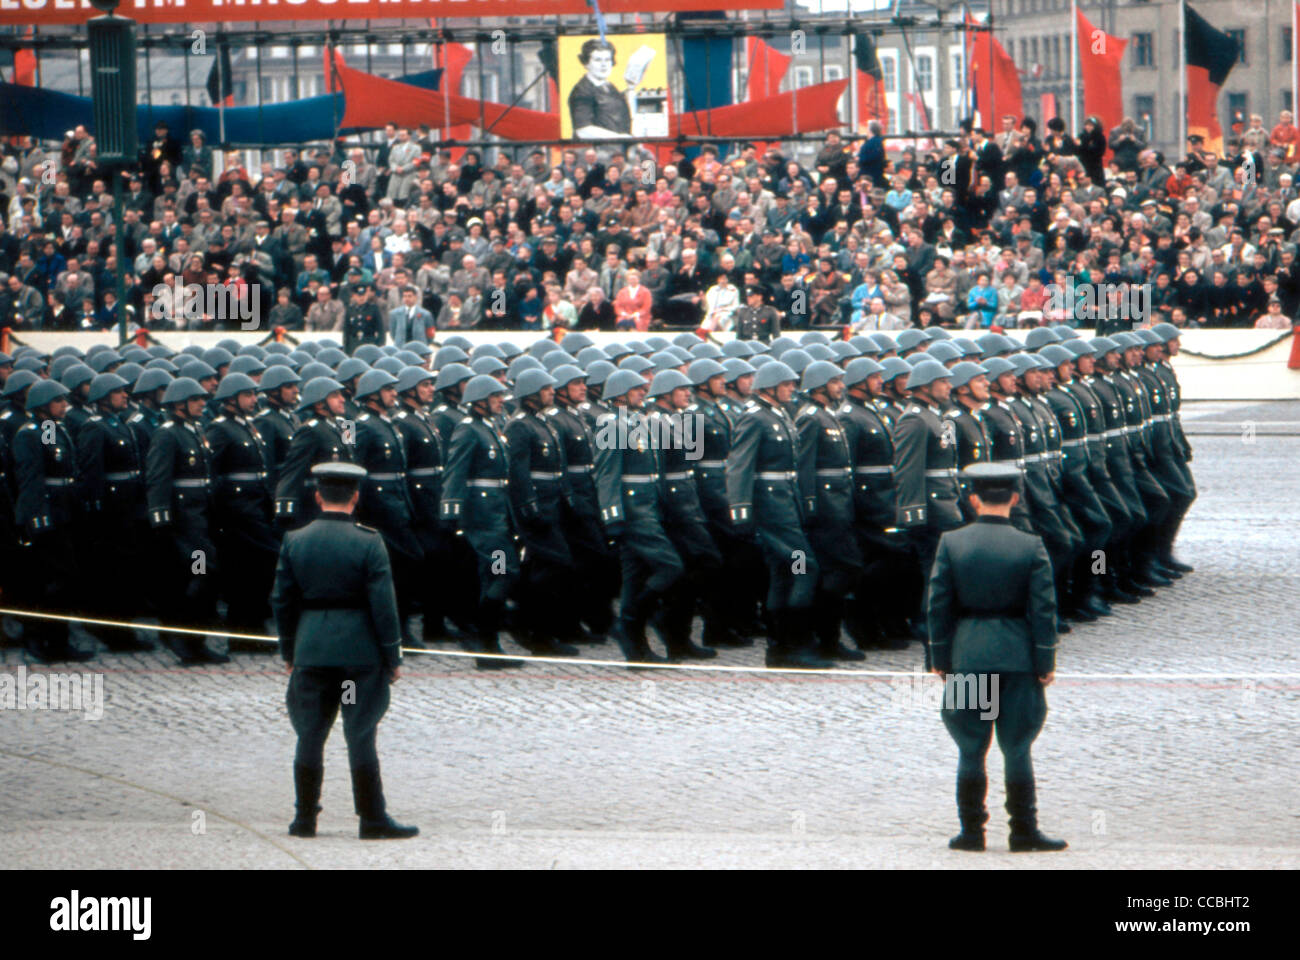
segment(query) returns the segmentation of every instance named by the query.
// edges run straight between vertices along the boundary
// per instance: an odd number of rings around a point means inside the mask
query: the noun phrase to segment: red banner
[[[585,0],[124,0],[115,13],[143,23],[204,23],[250,21],[295,21],[420,18],[550,17],[567,14],[590,14],[592,9]],[[102,14],[86,0],[0,0],[0,24],[75,25]],[[700,0],[602,0],[600,7],[607,14],[659,11],[688,11],[701,8]],[[783,9],[784,0],[709,0],[709,9]]]

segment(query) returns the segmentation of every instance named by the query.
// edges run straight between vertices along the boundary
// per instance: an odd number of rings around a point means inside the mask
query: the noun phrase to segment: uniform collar
[[[322,511],[318,512],[318,518],[323,520],[344,521],[353,521],[353,515],[349,513],[334,511]]]
[[[1004,525],[1011,525],[1011,518],[993,515],[986,514],[977,516],[976,523],[982,523]]]

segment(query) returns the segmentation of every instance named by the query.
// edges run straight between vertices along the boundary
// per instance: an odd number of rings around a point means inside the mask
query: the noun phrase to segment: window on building
[[[882,74],[885,93],[896,93],[897,79],[896,60],[892,57],[879,57]]]
[[[844,74],[843,66],[839,64],[827,64],[824,69],[824,73],[823,82],[828,82],[842,79]]]
[[[1229,93],[1227,100],[1229,123],[1241,122],[1245,127],[1249,118],[1247,93]]]
[[[1285,63],[1292,61],[1294,52],[1293,35],[1293,31],[1291,27],[1283,27],[1281,31],[1282,37],[1281,61]]]
[[[950,57],[951,85],[954,89],[958,90],[962,89],[965,84],[964,59],[961,52],[953,52]]]
[[[1237,62],[1243,64],[1247,63],[1246,46],[1246,33],[1245,29],[1229,29],[1226,32],[1230,38],[1237,42],[1239,52]]]
[[[1131,42],[1131,47],[1133,51],[1133,67],[1150,68],[1155,66],[1154,54],[1153,35],[1148,32],[1132,33]]]
[[[794,89],[800,89],[812,85],[813,81],[813,68],[810,66],[796,66],[794,69]]]
[[[1033,37],[1030,42],[1030,47],[1031,53],[1027,65],[1042,63],[1039,57],[1039,48],[1038,37]]]
[[[1060,36],[1054,36],[1052,39],[1052,70],[1053,76],[1060,76],[1062,69],[1061,40]]]
[[[933,58],[927,55],[921,55],[916,58],[916,89],[922,92],[930,92],[933,85]]]
[[[1291,89],[1286,89],[1281,92],[1282,109],[1289,111],[1293,111],[1293,94]]]
[[[1149,143],[1155,136],[1155,97],[1150,95],[1136,95],[1134,99],[1134,119],[1145,129]]]
[[[288,58],[290,55],[290,48],[287,46],[271,46],[269,52],[269,56],[273,58]]]

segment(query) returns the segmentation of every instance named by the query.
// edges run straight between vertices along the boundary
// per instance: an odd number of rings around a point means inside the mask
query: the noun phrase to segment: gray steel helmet
[[[979,345],[972,339],[965,337],[955,337],[951,339],[951,343],[959,349],[963,358],[982,355],[982,351]]]
[[[1049,360],[1041,354],[1041,352],[1030,354],[1030,358],[1034,361],[1040,369],[1049,370],[1055,370],[1055,365]]]
[[[545,369],[537,358],[527,354],[524,354],[514,359],[509,365],[507,372],[507,379],[512,382],[516,381],[523,372],[529,369]]]
[[[652,347],[645,342],[638,340],[629,340],[624,342],[627,347],[634,353],[647,356],[670,345],[666,341],[660,346],[656,347]]]
[[[758,370],[753,383],[753,390],[771,389],[785,382],[798,382],[799,377],[793,368],[781,360],[776,360],[765,364]]]
[[[559,344],[548,338],[545,338],[534,341],[528,348],[527,353],[540,361],[543,356],[553,350],[557,350],[561,349]]]
[[[320,402],[326,400],[329,395],[343,390],[342,384],[331,377],[322,376],[307,380],[301,391],[299,401],[299,410],[310,409]]]
[[[689,378],[676,369],[665,369],[656,373],[650,386],[648,397],[657,397],[666,395],[679,388],[688,388],[693,385]]]
[[[778,358],[768,354],[759,354],[751,357],[748,362],[756,369],[768,363],[777,362]]]
[[[152,357],[142,348],[137,346],[133,346],[119,352],[123,360],[141,365],[148,362]]]
[[[689,351],[682,347],[677,345],[671,345],[665,348],[662,352],[671,354],[677,357],[681,363],[688,364],[695,358]]]
[[[504,355],[504,359],[508,362],[522,354],[523,350],[515,344],[509,341],[500,341],[497,345]]]
[[[836,355],[827,344],[819,343],[811,343],[801,348],[815,361],[833,361],[837,359]]]
[[[318,377],[325,377],[333,379],[335,375],[334,370],[327,365],[316,361],[312,361],[302,366],[298,371],[303,382],[306,383]]]
[[[266,348],[268,353],[274,352],[286,355],[296,352],[303,352],[313,357],[328,346],[338,348],[338,344],[331,341],[322,340],[318,341],[308,340],[294,346],[284,343],[270,343]]]
[[[218,386],[214,395],[217,400],[223,400],[231,398],[240,392],[249,391],[257,392],[257,383],[246,373],[228,373]]]
[[[340,349],[334,348],[328,348],[318,351],[314,356],[315,360],[334,368],[347,359],[347,354]]]
[[[847,388],[864,381],[873,374],[883,374],[884,368],[881,364],[869,357],[858,357],[850,360],[844,371],[844,381]]]
[[[796,348],[782,352],[779,361],[791,369],[797,374],[801,374],[806,367],[813,362],[813,359],[804,349]]]
[[[1060,342],[1060,337],[1052,329],[1045,327],[1037,327],[1030,330],[1026,336],[1024,343],[1027,350],[1036,350],[1043,346]]]
[[[563,364],[549,371],[554,380],[557,388],[563,387],[576,380],[586,379],[587,375],[581,368],[574,364]]]
[[[769,352],[773,356],[778,358],[785,352],[791,349],[795,349],[799,346],[798,342],[786,335],[782,335],[773,340],[769,346]]]
[[[666,337],[655,335],[645,339],[644,343],[646,348],[651,352],[656,352],[665,348],[671,345]]]
[[[152,358],[170,358],[174,353],[171,349],[161,344],[153,344],[145,348]]]
[[[201,359],[213,368],[218,369],[222,366],[229,364],[233,359],[234,355],[228,350],[222,347],[218,346],[204,351]]]
[[[88,402],[94,403],[105,397],[112,392],[119,389],[129,389],[129,381],[117,373],[102,373],[95,376],[91,382],[87,398]]]
[[[816,360],[811,363],[803,370],[802,375],[801,390],[808,391],[819,389],[834,379],[843,377],[845,371],[834,363],[827,360]]]
[[[847,342],[858,350],[860,355],[864,356],[877,354],[881,352],[879,344],[872,338],[862,334],[851,337]]]
[[[393,355],[396,359],[402,362],[403,366],[421,366],[423,362],[423,358],[419,353],[406,349],[402,349]]]
[[[341,348],[342,344],[332,338],[322,338],[315,341],[305,341],[300,345],[299,350],[314,344],[318,349],[333,348]]]
[[[1009,372],[1015,372],[1015,365],[1005,358],[1001,357],[991,357],[980,364],[983,368],[991,381],[995,380],[1003,374]]]
[[[282,365],[276,365],[268,368],[258,383],[259,392],[268,392],[283,386],[301,382],[301,377],[292,368]]]
[[[702,341],[700,337],[692,333],[680,333],[672,338],[671,345],[683,348],[688,349]]]
[[[293,349],[289,344],[281,342],[270,342],[263,348],[265,355],[283,355],[287,356]],[[318,346],[313,340],[303,344],[300,349],[305,348],[309,342],[312,347]]]
[[[472,377],[466,385],[462,397],[463,402],[470,403],[481,401],[492,395],[506,392],[506,388],[500,381],[493,377],[485,375],[477,375]]]
[[[835,356],[836,360],[841,362],[846,360],[850,360],[861,355],[861,351],[850,342],[841,340],[837,340],[829,344],[828,347]]]
[[[1083,356],[1090,356],[1095,354],[1096,350],[1089,340],[1081,337],[1076,337],[1064,342],[1062,346],[1073,354],[1076,359]]]
[[[57,380],[61,380],[62,376],[66,370],[76,365],[87,366],[80,357],[72,355],[64,354],[51,360],[48,366],[48,371],[50,378]]]
[[[549,372],[539,369],[530,369],[524,371],[514,385],[514,397],[521,400],[539,393],[543,388],[549,386],[553,387],[558,385],[555,379]]]
[[[219,376],[218,371],[203,360],[192,360],[181,365],[178,374],[198,381]]]
[[[586,377],[588,386],[600,386],[606,382],[610,375],[617,371],[615,365],[607,360],[596,360],[586,367]]]
[[[913,367],[905,386],[909,389],[927,386],[938,380],[951,377],[951,372],[939,361],[927,358]]]
[[[152,369],[146,368],[137,379],[131,391],[133,395],[142,395],[151,393],[160,388],[165,387],[172,382],[173,378],[171,374],[164,370],[156,368]]]
[[[1161,345],[1165,342],[1163,338],[1152,330],[1147,328],[1142,328],[1133,332],[1133,336],[1137,338],[1143,346],[1157,345]]]
[[[1151,330],[1162,338],[1164,342],[1179,338],[1182,331],[1174,324],[1167,322],[1161,322],[1154,325]]]
[[[931,342],[925,352],[929,357],[941,363],[945,363],[960,359],[962,354],[959,348],[949,340],[940,339]]]
[[[473,342],[468,338],[461,335],[454,335],[443,339],[442,346],[455,346],[467,352],[473,348]]]
[[[466,365],[458,363],[452,363],[436,372],[435,389],[440,391],[453,387],[470,379],[476,374]]]
[[[92,380],[96,374],[90,367],[82,363],[75,363],[64,371],[62,376],[57,381],[70,391],[74,390],[81,385]]]
[[[1007,338],[1000,334],[990,332],[980,335],[975,341],[981,350],[981,355],[986,358],[1016,348],[1006,344]]]
[[[908,328],[899,332],[895,339],[896,349],[900,352],[922,346],[929,341],[925,333],[918,329],[914,328]]]
[[[226,338],[217,342],[216,347],[226,350],[233,356],[237,355],[241,345],[238,340],[231,338]]]
[[[364,359],[353,357],[343,360],[334,371],[334,378],[345,384],[349,381],[368,372],[371,368]]]
[[[906,363],[913,368],[923,361],[935,359],[931,357],[923,350],[909,354],[907,357],[901,358]]]
[[[315,361],[319,361],[319,355],[322,351],[310,352],[302,349],[298,349],[287,354],[287,358],[297,365],[301,366]],[[332,370],[336,364],[324,364]]]
[[[490,375],[497,372],[507,370],[507,364],[501,359],[490,356],[481,356],[470,362],[469,366],[474,374],[485,374]]]
[[[277,366],[284,367],[290,369],[296,369],[296,365],[288,356],[281,354],[269,354],[265,359],[265,363],[268,369]]]
[[[575,358],[565,351],[561,349],[547,352],[541,359],[542,366],[548,371],[565,364],[572,364],[576,362]]]
[[[885,358],[881,363],[883,370],[883,381],[887,383],[902,375],[910,375],[912,371],[912,366],[902,359],[897,357]]]
[[[722,364],[725,374],[725,382],[729,384],[734,382],[743,376],[757,374],[757,367],[747,360],[737,357],[726,358]]]
[[[373,368],[377,370],[382,370],[396,376],[407,364],[393,354],[382,358],[374,363]]]
[[[1012,364],[1015,373],[1017,377],[1021,377],[1029,370],[1036,369],[1038,365],[1030,354],[1021,352],[1013,354],[1006,359]]]
[[[407,365],[397,375],[397,381],[396,385],[399,393],[404,393],[415,388],[419,384],[425,381],[435,382],[436,377],[435,373],[419,365]]]
[[[627,355],[617,364],[619,369],[626,370],[639,374],[655,369],[656,364],[649,359],[636,355]]]
[[[819,331],[807,331],[800,336],[799,341],[799,345],[805,348],[810,345],[814,344],[825,345],[829,344],[830,339],[826,334]]]
[[[1063,341],[1080,337],[1075,329],[1066,324],[1051,325],[1050,329],[1057,334],[1059,338]]]
[[[266,368],[265,364],[255,356],[249,355],[238,355],[231,362],[227,369],[227,375],[234,373],[253,374],[262,374]]]
[[[373,365],[375,361],[379,359],[384,355],[382,350],[378,345],[371,343],[364,343],[352,350],[352,356],[357,359],[363,361],[368,365]]]
[[[60,397],[67,396],[70,392],[68,388],[56,381],[48,379],[41,379],[29,388],[25,401],[25,410],[30,412],[45,406]]]
[[[691,356],[697,359],[719,359],[725,355],[722,350],[717,344],[709,342],[700,342],[688,350]]]
[[[759,340],[751,339],[744,342],[749,349],[751,356],[770,353],[771,349],[769,345]]]
[[[381,389],[398,384],[397,377],[385,370],[371,369],[362,375],[357,385],[355,396],[358,400],[377,394]]]
[[[417,340],[412,340],[403,345],[402,350],[413,353],[422,359],[432,356],[434,352],[430,346],[425,342]]]
[[[1125,349],[1144,346],[1141,341],[1134,336],[1131,332],[1125,331],[1110,334],[1110,339],[1114,341],[1121,349]]]
[[[625,369],[618,369],[608,376],[604,383],[602,394],[606,399],[613,399],[627,394],[631,389],[647,387],[645,379],[640,373]]]
[[[746,359],[751,355],[751,351],[747,342],[737,339],[724,342],[720,349],[724,356],[730,358],[735,358]]]
[[[634,358],[649,364],[656,372],[681,366],[683,362],[677,354],[666,349],[653,354],[648,360],[640,357]],[[621,367],[627,368],[627,363],[620,363]]]
[[[976,377],[988,373],[983,365],[968,361],[963,361],[956,364],[948,371],[954,389],[966,385]]]
[[[1038,351],[1038,356],[1047,360],[1055,367],[1067,362],[1072,363],[1075,358],[1073,352],[1067,349],[1062,344],[1049,344]]]
[[[115,367],[122,362],[122,356],[115,350],[100,350],[98,354],[86,357],[86,366],[90,368],[97,373],[102,373],[110,367]]]
[[[505,354],[496,344],[490,343],[481,343],[474,347],[469,354],[470,359],[474,360],[484,356],[493,357],[505,362]]]
[[[252,356],[263,362],[268,351],[258,344],[247,344],[242,346],[235,352],[236,358],[243,356]]]
[[[382,354],[387,357],[395,356],[399,349],[399,347],[393,344],[385,344],[379,347]]]
[[[144,368],[138,363],[134,362],[128,362],[118,366],[114,372],[129,382],[134,382]]]
[[[579,351],[576,356],[576,362],[585,368],[596,361],[608,359],[606,353],[598,347],[594,346],[590,346]]]
[[[709,358],[700,358],[691,363],[687,371],[687,378],[692,386],[700,386],[715,376],[727,374],[724,366],[715,359]]]
[[[80,360],[83,356],[82,351],[74,345],[70,344],[65,344],[56,348],[50,355],[51,362],[59,357],[67,355]],[[0,365],[4,362],[12,362],[12,357],[5,361],[0,361]],[[8,356],[7,354],[2,356]]]
[[[145,364],[145,369],[161,369],[173,375],[178,372],[178,368],[170,360],[160,357],[156,357]]]
[[[952,339],[950,332],[943,328],[937,325],[924,328],[922,332],[926,335],[927,339],[932,342]]]
[[[455,362],[469,364],[470,360],[469,354],[465,351],[455,346],[444,346],[438,350],[434,357],[433,365],[435,369],[440,369],[448,363]]]
[[[564,336],[560,343],[561,348],[566,352],[572,355],[576,355],[580,350],[594,345],[592,338],[586,334],[581,332],[570,332]]]
[[[180,351],[180,354],[194,357],[198,359],[202,358],[206,351],[202,346],[195,344],[189,344]],[[99,344],[97,347],[108,349],[105,345]]]
[[[13,396],[42,379],[35,373],[31,371],[20,370],[13,373],[6,379],[3,388],[0,392],[0,396],[6,397]]]
[[[168,405],[187,401],[195,397],[205,398],[209,395],[200,384],[193,377],[183,376],[174,379],[168,384],[162,398],[162,404]]]

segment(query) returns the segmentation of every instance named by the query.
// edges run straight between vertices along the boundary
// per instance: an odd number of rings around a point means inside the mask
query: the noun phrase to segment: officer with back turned
[[[271,600],[283,657],[292,670],[286,698],[289,714],[298,738],[294,767],[297,814],[288,831],[293,836],[314,838],[323,773],[323,747],[341,707],[360,839],[401,839],[418,835],[418,827],[400,825],[387,815],[375,739],[378,725],[390,702],[390,684],[398,679],[401,662],[400,631],[392,576],[383,540],[377,531],[352,521],[359,496],[357,484],[367,471],[353,464],[329,462],[312,468],[319,517],[307,526],[284,536]]]
[[[975,522],[942,535],[929,578],[927,619],[933,671],[946,681],[942,720],[960,749],[956,795],[962,832],[948,843],[953,850],[984,851],[984,825],[987,820],[985,756],[995,732],[1004,757],[1006,805],[1010,818],[1009,846],[1012,852],[1063,850],[1068,844],[1044,836],[1037,829],[1035,786],[1030,751],[1047,715],[1044,689],[1054,678],[1056,642],[1056,603],[1052,563],[1040,537],[1016,529],[1009,520],[1019,478],[1019,470],[1010,464],[976,463],[961,474],[971,487],[970,502],[977,516]]]

